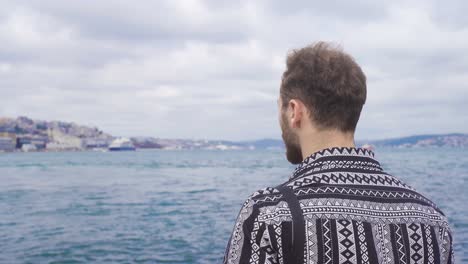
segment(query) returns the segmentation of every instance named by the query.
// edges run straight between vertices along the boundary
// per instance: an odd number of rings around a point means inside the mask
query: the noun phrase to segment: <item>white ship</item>
[[[135,149],[135,147],[131,141],[127,138],[117,138],[119,139],[115,139],[108,147],[109,151],[134,151]]]
[[[370,144],[365,144],[360,147],[366,149],[373,151],[375,150],[375,146]]]

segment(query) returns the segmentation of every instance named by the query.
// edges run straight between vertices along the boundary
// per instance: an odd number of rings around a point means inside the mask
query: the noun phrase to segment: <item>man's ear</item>
[[[305,107],[301,101],[295,99],[291,99],[288,104],[288,108],[290,111],[289,121],[292,128],[300,128],[301,126],[301,121],[304,114]]]

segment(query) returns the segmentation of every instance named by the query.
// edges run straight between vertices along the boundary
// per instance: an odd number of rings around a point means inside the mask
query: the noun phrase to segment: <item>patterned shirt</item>
[[[452,237],[446,217],[434,203],[397,178],[384,171],[371,150],[351,147],[333,147],[316,152],[307,158],[298,166],[285,185],[293,190],[299,201],[304,216],[306,237],[304,252],[304,263],[414,263],[418,264],[433,263],[453,263]],[[282,195],[277,189],[269,187],[253,193],[245,202],[240,211],[225,252],[224,263],[284,263],[284,255],[289,254],[290,247],[284,246],[283,241],[291,241],[292,229],[292,218],[289,208]]]

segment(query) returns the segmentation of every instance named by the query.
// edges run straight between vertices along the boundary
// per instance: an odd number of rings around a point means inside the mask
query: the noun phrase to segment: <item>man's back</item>
[[[304,263],[453,263],[452,237],[446,218],[435,204],[398,179],[384,172],[372,151],[360,148],[346,147],[334,147],[315,152],[301,163],[285,185],[292,189],[300,202],[304,217],[306,237],[304,253]],[[226,250],[224,263],[285,263],[283,256],[288,255],[290,248],[289,243],[292,239],[292,220],[289,207],[281,193],[276,188],[265,188],[251,195],[244,204],[240,212]]]

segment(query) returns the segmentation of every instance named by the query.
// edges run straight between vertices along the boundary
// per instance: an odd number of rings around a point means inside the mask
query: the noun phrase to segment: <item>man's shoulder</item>
[[[281,194],[277,188],[275,187],[263,187],[265,188],[258,189],[249,195],[245,203],[249,203],[253,205],[260,205],[264,202],[273,201],[281,196]]]
[[[349,199],[356,200],[369,201],[376,204],[385,203],[396,204],[411,203],[423,205],[431,208],[444,217],[444,212],[430,199],[411,186],[407,184],[398,177],[383,172],[371,176],[354,174],[353,176],[336,174],[330,177],[322,175],[320,177],[312,174],[306,177],[301,177],[294,179],[290,179],[280,185],[291,187],[300,201],[307,200],[311,206],[314,204],[314,200],[321,202],[326,199],[333,200],[345,200]],[[281,192],[276,187],[265,187],[257,190],[250,194],[244,204],[244,206],[261,208],[267,206],[274,206],[279,204],[284,200]]]

